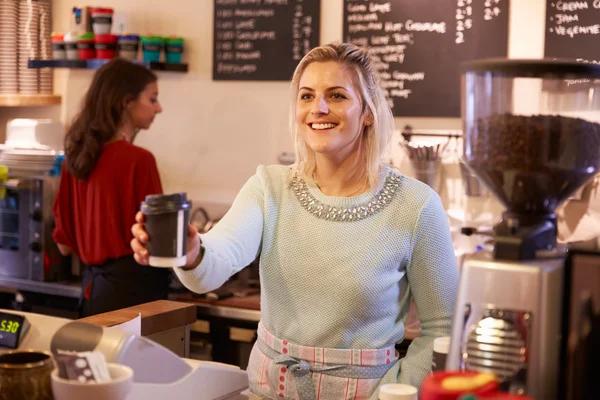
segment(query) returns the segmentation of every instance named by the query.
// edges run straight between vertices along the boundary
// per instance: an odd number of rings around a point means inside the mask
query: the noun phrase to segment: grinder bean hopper
[[[494,229],[494,252],[481,252],[466,259],[462,271],[447,368],[492,372],[499,376],[506,390],[540,399],[556,398],[564,255],[556,249],[557,227],[555,209],[597,173],[600,165],[600,65],[557,60],[478,60],[465,65],[462,77],[462,109],[465,164],[506,207],[502,220]]]

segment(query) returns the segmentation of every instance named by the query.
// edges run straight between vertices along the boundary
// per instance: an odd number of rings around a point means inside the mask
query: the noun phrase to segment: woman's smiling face
[[[308,65],[300,78],[296,112],[296,121],[299,133],[308,146],[317,154],[333,156],[337,159],[343,160],[358,149],[365,123],[361,96],[354,83],[353,74],[336,61],[314,62]]]

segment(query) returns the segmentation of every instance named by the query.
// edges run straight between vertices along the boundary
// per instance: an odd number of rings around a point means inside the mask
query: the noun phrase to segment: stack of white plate
[[[38,57],[40,46],[40,6],[38,0],[19,0],[19,10],[18,8],[19,17],[18,21],[19,25],[18,52],[18,72],[19,94],[37,94],[39,89],[39,69],[32,69],[28,68],[28,60],[33,59]]]
[[[3,148],[31,149],[42,150],[62,150],[64,137],[64,125],[60,122],[49,119],[23,119],[19,118],[10,120],[6,126],[6,140]]]
[[[32,176],[47,175],[53,168],[53,163],[57,156],[64,153],[51,150],[21,149],[11,148],[5,148],[0,155],[0,165],[4,165],[8,167],[10,176]]]
[[[17,71],[18,37],[18,0],[0,0],[0,94],[14,94],[18,93],[18,75]]]
[[[53,59],[52,52],[52,45],[50,40],[52,32],[52,13],[51,0],[38,0],[38,4],[40,15],[40,20],[39,39],[40,45],[38,58],[44,60],[49,60]],[[44,94],[53,94],[52,68],[44,68],[40,70],[39,85],[39,93]]]

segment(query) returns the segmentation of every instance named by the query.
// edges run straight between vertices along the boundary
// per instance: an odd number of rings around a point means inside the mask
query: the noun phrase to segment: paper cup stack
[[[18,0],[0,0],[0,94],[14,94],[18,93],[17,53],[18,33]]]
[[[38,0],[40,16],[39,41],[40,43],[39,54],[37,58],[44,60],[50,60],[53,58],[52,51],[52,45],[51,41],[52,27],[51,0]],[[51,68],[44,68],[40,70],[39,83],[39,94],[53,94],[53,74]]]
[[[30,0],[19,0],[19,27],[18,70],[19,94],[38,94],[39,80],[39,69],[28,69],[28,60],[36,58],[39,53],[40,43],[39,39],[40,35],[40,7],[38,1]]]

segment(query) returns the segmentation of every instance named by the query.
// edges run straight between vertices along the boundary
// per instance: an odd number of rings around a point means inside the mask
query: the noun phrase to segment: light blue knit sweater
[[[337,348],[380,348],[402,341],[411,298],[414,298],[421,325],[421,336],[412,342],[404,359],[394,369],[381,381],[406,383],[419,387],[422,380],[430,370],[434,337],[449,335],[458,285],[458,273],[446,215],[439,197],[428,185],[404,176],[390,204],[377,213],[362,220],[333,222],[318,218],[302,207],[290,185],[291,167],[277,165],[261,166],[242,188],[229,211],[213,229],[201,237],[206,250],[200,266],[192,271],[175,270],[182,283],[190,290],[201,293],[216,289],[241,269],[252,262],[260,251],[261,307],[262,321],[266,328],[279,338],[305,346]],[[332,197],[324,195],[316,185],[308,183],[309,193],[322,203],[338,207],[363,204],[369,201],[378,189],[353,197]],[[387,168],[382,173],[382,178],[395,171]]]

